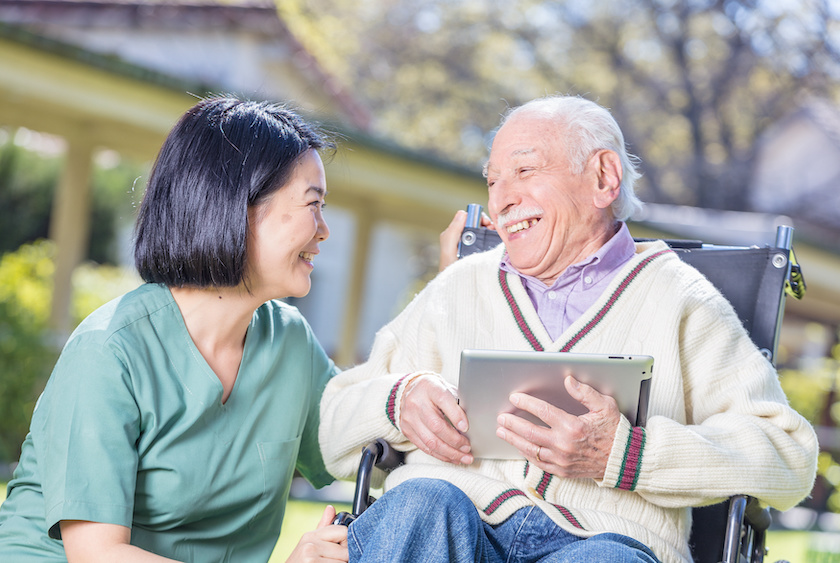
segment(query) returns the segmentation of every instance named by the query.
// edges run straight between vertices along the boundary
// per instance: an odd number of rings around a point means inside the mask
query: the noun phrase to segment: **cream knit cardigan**
[[[535,504],[564,529],[583,538],[606,531],[628,535],[648,545],[663,562],[691,560],[687,542],[691,523],[688,507],[718,502],[734,494],[747,493],[782,511],[794,506],[809,493],[815,475],[817,444],[812,426],[788,406],[774,369],[752,343],[728,302],[694,269],[682,262],[663,242],[637,244],[636,255],[615,278],[598,302],[553,343],[544,329],[519,278],[498,269],[503,248],[467,257],[443,271],[390,323],[377,333],[369,361],[337,375],[328,385],[322,399],[320,441],[328,470],[339,478],[352,478],[357,469],[361,446],[380,436],[408,453],[405,465],[392,472],[385,483],[387,490],[416,476],[443,479],[457,485],[471,498],[484,521],[499,524],[518,509]],[[647,426],[642,430],[621,418],[603,480],[565,479],[546,473],[525,461],[476,460],[470,467],[442,463],[414,447],[399,430],[400,403],[405,384],[414,376],[439,377],[457,386],[461,350],[467,348],[562,351],[651,355],[655,359]]]

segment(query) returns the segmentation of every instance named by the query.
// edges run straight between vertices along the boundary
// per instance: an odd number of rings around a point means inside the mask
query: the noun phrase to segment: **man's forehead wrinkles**
[[[520,149],[514,150],[511,154],[511,156],[514,157],[532,154],[534,153],[536,149],[534,148],[522,148],[524,149]]]
[[[527,147],[529,148],[516,149],[509,153],[508,158],[512,158],[515,159],[524,156],[532,155],[537,153],[536,148],[532,147]],[[498,168],[498,165],[491,160],[488,160],[484,165],[483,170],[485,177],[489,170]]]

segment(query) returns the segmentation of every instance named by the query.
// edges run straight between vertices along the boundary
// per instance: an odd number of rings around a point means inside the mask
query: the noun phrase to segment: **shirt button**
[[[590,276],[586,276],[584,279],[584,281],[586,284],[590,284],[592,283],[592,279]]]
[[[549,291],[547,295],[550,300],[552,300],[556,299],[557,295],[555,291],[551,290],[553,291]]]

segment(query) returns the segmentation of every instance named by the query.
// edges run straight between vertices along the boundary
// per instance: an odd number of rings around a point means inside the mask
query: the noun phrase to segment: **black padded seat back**
[[[712,247],[707,249],[674,249],[681,259],[695,267],[709,279],[730,302],[756,345],[769,359],[774,360],[785,293],[785,283],[789,269],[789,254],[787,250],[773,247],[717,248]]]
[[[785,295],[785,284],[789,271],[789,251],[781,248],[766,247],[762,248],[754,247],[733,248],[712,246],[700,248],[673,248],[680,258],[696,268],[707,277],[730,302],[754,342],[767,358],[774,362]],[[693,557],[696,563],[714,563],[719,562],[723,551],[729,503],[725,503],[693,509],[693,523],[690,542]]]

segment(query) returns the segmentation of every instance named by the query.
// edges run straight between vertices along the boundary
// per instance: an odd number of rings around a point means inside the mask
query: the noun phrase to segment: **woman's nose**
[[[316,237],[321,241],[327,240],[330,234],[330,230],[327,224],[322,215],[319,214],[318,223],[318,227],[316,233]]]

